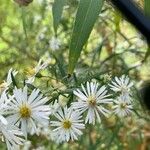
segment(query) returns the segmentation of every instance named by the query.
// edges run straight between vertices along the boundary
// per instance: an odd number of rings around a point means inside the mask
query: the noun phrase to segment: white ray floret
[[[58,104],[58,100],[55,100],[53,104],[52,102],[50,105],[50,109],[51,115],[54,115],[60,108],[61,107],[59,103]]]
[[[10,110],[8,111],[9,115],[8,120],[13,123],[17,123],[17,125],[21,127],[22,132],[24,133],[25,137],[27,137],[27,133],[34,130],[36,131],[36,127],[37,123],[47,126],[49,122],[49,118],[50,110],[49,106],[45,104],[48,100],[45,96],[44,99],[42,94],[41,94],[39,89],[34,89],[30,95],[28,95],[27,88],[27,86],[26,86],[22,89],[18,89],[16,88],[13,90],[14,98],[9,105],[8,109]]]
[[[6,120],[5,116],[7,112],[9,102],[10,104],[11,97],[8,97],[7,93],[5,92],[7,91],[3,91],[1,95],[0,96],[0,134],[3,138],[4,142],[6,142],[7,148],[9,150],[19,150],[19,145],[22,145],[24,141],[25,140],[20,137],[23,136],[22,132],[16,127],[14,125],[10,124],[9,123],[7,119]]]
[[[129,94],[130,90],[130,89],[133,85],[133,82],[131,82],[128,76],[122,75],[120,78],[116,77],[115,76],[114,82],[113,80],[111,84],[108,85],[112,88],[110,89],[113,90],[115,92],[121,92],[123,94]]]
[[[72,140],[72,141],[77,140],[80,135],[82,135],[82,131],[81,130],[85,128],[85,126],[82,122],[84,121],[80,118],[82,118],[81,113],[77,111],[75,111],[71,108],[64,107],[64,109],[60,108],[56,114],[55,113],[55,117],[59,120],[57,121],[51,121],[51,125],[52,127],[56,127],[53,131],[53,137],[56,141],[57,142],[59,143],[65,141],[63,142],[67,141]]]
[[[25,141],[22,137],[23,135],[23,134],[20,130],[20,129],[15,126],[11,124],[4,125],[1,121],[0,124],[0,131],[2,135],[4,143],[5,142],[6,142],[7,148],[9,150],[20,150],[20,145],[23,145]]]
[[[7,106],[10,101],[10,100],[7,95],[6,91],[3,91],[1,95],[0,96],[0,119],[1,123],[3,123],[5,125],[9,124],[8,123],[5,117],[4,116],[7,110]]]
[[[36,67],[35,68],[35,74],[36,74],[40,71],[46,68],[49,64],[51,60],[51,58],[46,59],[48,60],[42,61],[42,59],[40,59]]]
[[[107,94],[107,91],[105,86],[103,86],[99,88],[99,84],[97,83],[91,82],[87,82],[86,86],[86,90],[85,87],[82,85],[81,84],[82,90],[82,91],[78,89],[74,91],[74,93],[78,98],[78,102],[73,102],[72,105],[75,110],[78,110],[83,113],[83,112],[87,111],[87,115],[85,121],[85,123],[95,124],[97,118],[99,123],[101,121],[100,116],[102,113],[106,118],[110,111],[104,107],[104,105],[112,103],[112,99],[108,97],[111,96]]]
[[[115,105],[113,107],[115,115],[116,114],[120,117],[124,117],[130,115],[132,111],[133,107],[131,103],[127,103],[129,102],[126,100],[125,101],[126,97],[125,95],[122,95],[118,97],[117,100],[114,101]]]

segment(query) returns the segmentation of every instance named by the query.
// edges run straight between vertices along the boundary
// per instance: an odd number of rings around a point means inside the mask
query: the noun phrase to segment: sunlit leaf
[[[81,52],[84,45],[87,41],[95,23],[101,10],[103,4],[103,0],[80,0],[79,5],[76,16],[75,21],[75,23],[72,36],[71,39],[70,49],[69,54],[69,64],[68,73],[71,74],[72,74],[79,57]]]

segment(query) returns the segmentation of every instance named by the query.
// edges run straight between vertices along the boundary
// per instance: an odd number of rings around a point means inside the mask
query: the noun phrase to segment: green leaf
[[[24,7],[21,7],[22,15],[21,14],[23,28],[24,34],[25,34],[26,42],[28,41],[28,38],[26,26],[27,26],[26,21],[26,11]]]
[[[144,10],[146,15],[150,16],[150,0],[144,0]]]
[[[60,22],[63,10],[63,8],[66,2],[66,0],[55,0],[52,8],[53,20],[53,25],[55,33],[57,33],[57,29]]]
[[[14,76],[12,72],[11,73],[11,77],[13,85],[14,86],[18,87],[17,86],[17,83]]]
[[[73,33],[71,39],[69,55],[69,64],[68,73],[71,74],[72,74],[79,57],[81,52],[84,45],[87,41],[95,23],[97,19],[103,5],[103,0],[80,0],[79,6],[77,12],[74,26]]]

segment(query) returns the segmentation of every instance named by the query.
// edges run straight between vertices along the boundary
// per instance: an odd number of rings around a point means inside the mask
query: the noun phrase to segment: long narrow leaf
[[[53,25],[55,33],[57,33],[57,29],[60,22],[63,10],[63,8],[66,2],[66,0],[55,0],[52,8],[53,20]]]
[[[95,23],[101,10],[103,4],[103,0],[80,0],[80,1],[76,16],[75,23],[72,36],[71,39],[69,55],[69,64],[68,73],[71,74],[72,74],[79,57],[81,52],[84,45],[87,41]]]

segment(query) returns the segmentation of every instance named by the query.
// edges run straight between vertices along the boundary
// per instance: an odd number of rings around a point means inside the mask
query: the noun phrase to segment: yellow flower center
[[[69,120],[65,120],[63,123],[63,128],[65,129],[69,129],[70,128],[72,124]]]
[[[96,100],[95,96],[89,96],[87,102],[88,100],[88,104],[91,106],[95,106],[96,104]]]
[[[125,109],[127,105],[126,103],[121,103],[120,106],[121,109]]]
[[[21,106],[19,112],[22,118],[27,118],[31,117],[31,108],[25,104]]]

